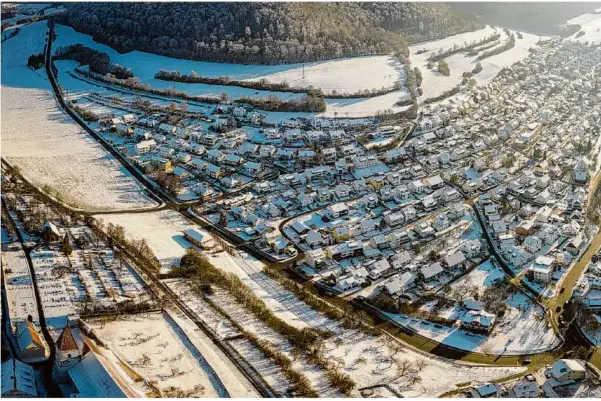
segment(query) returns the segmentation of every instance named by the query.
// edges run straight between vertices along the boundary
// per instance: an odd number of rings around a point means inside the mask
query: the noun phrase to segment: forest
[[[107,44],[121,52],[137,50],[185,59],[252,64],[269,64],[316,61],[336,58],[390,53],[400,51],[407,55],[407,38],[413,41],[426,40],[476,29],[481,26],[472,16],[441,3],[174,3],[81,3],[68,3],[68,11],[62,21],[78,31],[92,35],[96,41]]]

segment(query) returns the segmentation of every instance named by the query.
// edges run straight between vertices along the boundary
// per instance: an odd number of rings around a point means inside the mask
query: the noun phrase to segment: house
[[[165,123],[161,123],[158,127],[158,130],[165,133],[174,133],[176,129],[176,127],[170,124]]]
[[[242,172],[246,175],[250,176],[251,177],[261,177],[264,173],[266,171],[265,166],[261,163],[254,162],[250,161],[248,161],[242,165]]]
[[[545,223],[548,222],[549,218],[552,213],[552,208],[548,206],[542,206],[536,213],[536,218],[535,218],[537,222]]]
[[[526,379],[519,382],[511,389],[509,393],[510,397],[515,398],[538,398],[539,394],[539,388],[536,380],[528,380]]]
[[[528,237],[524,240],[524,246],[527,251],[531,253],[536,253],[542,249],[543,243],[541,239],[537,236],[533,235]]]
[[[551,376],[558,382],[574,381],[578,381],[584,379],[586,374],[586,369],[584,365],[579,361],[574,359],[561,359],[552,364],[550,371]]]
[[[565,249],[567,251],[571,254],[575,256],[579,254],[582,247],[584,243],[584,239],[582,235],[583,234],[579,234],[573,238],[572,239],[566,246]]]
[[[495,323],[496,319],[495,315],[482,310],[470,310],[460,319],[460,323],[461,327],[478,332],[489,333],[492,329]]]
[[[134,146],[134,150],[136,154],[141,155],[142,155],[147,153],[157,146],[156,142],[155,141],[151,139],[152,140],[145,140],[138,143]]]
[[[459,267],[464,267],[467,260],[466,259],[464,255],[461,251],[458,251],[453,254],[448,256],[444,259],[444,261],[447,267],[453,269]]]
[[[400,275],[397,275],[388,280],[383,286],[383,290],[392,296],[398,296],[414,287],[415,287],[415,278],[413,274],[409,272],[406,272]]]
[[[115,127],[115,131],[120,135],[129,135],[133,134],[133,129],[129,126],[125,124],[117,124]]]
[[[533,234],[534,230],[534,224],[535,224],[533,220],[524,220],[516,227],[515,231],[517,235],[523,236],[527,236]]]
[[[53,242],[59,241],[63,238],[62,237],[58,229],[55,224],[49,221],[47,221],[43,224],[42,229],[42,236],[46,242],[50,243]]]
[[[390,247],[390,242],[388,238],[384,235],[382,234],[378,234],[370,239],[369,243],[372,248],[382,250],[382,249],[386,249]]]
[[[344,226],[338,226],[337,228],[336,226],[332,232],[332,236],[336,242],[341,242],[349,239],[350,237],[350,231],[348,227]]]
[[[400,231],[395,231],[390,234],[389,235],[391,246],[394,248],[396,248],[411,241],[410,240],[408,233],[404,230],[398,230]]]
[[[404,251],[400,253],[396,253],[392,258],[392,265],[395,270],[399,270],[406,265],[412,260],[412,258],[408,251]]]
[[[319,248],[318,249],[312,250],[305,252],[305,261],[310,267],[314,269],[318,269],[324,264],[326,260],[326,256],[323,249]]]
[[[383,219],[389,226],[394,227],[403,224],[405,220],[405,216],[400,212],[388,212],[383,215]]]
[[[211,235],[206,231],[199,228],[190,228],[183,232],[185,239],[189,242],[201,248],[202,249],[206,249],[211,248],[214,244]]]
[[[444,182],[439,174],[435,176],[429,177],[425,179],[425,184],[432,190],[439,189],[443,187],[444,186]]]
[[[439,276],[444,272],[444,270],[439,262],[437,262],[426,266],[425,266],[420,269],[420,273],[424,280],[428,280],[435,279]]]
[[[1,364],[1,398],[37,398],[36,380],[34,371],[32,367],[16,359],[11,358]]]
[[[311,228],[305,223],[301,221],[297,220],[294,220],[290,226],[294,231],[300,235],[301,235],[311,230]]]
[[[470,392],[472,398],[489,398],[498,397],[500,394],[499,388],[497,385],[490,383],[485,384],[473,387]]]
[[[376,228],[376,223],[373,219],[369,218],[368,218],[361,220],[360,227],[361,233],[365,234],[375,230]]]
[[[222,177],[225,172],[225,170],[221,167],[210,164],[206,166],[206,171],[207,173],[210,177],[218,179]]]
[[[33,323],[26,320],[16,322],[15,332],[14,334],[17,341],[18,349],[20,355],[20,359],[26,362],[37,362],[46,360],[49,356],[50,352],[46,343],[41,337]]]
[[[355,276],[349,275],[344,275],[346,276],[337,277],[336,280],[336,286],[342,290],[343,291],[348,291],[354,288],[360,287],[361,281],[356,278]]]
[[[311,247],[315,247],[319,246],[323,243],[323,239],[322,235],[318,232],[312,229],[311,229],[305,238],[305,242]]]
[[[152,135],[150,131],[142,129],[143,128],[134,128],[133,132],[133,136],[137,139],[142,139],[146,140],[150,139]]]
[[[338,218],[347,214],[349,210],[347,205],[344,203],[338,203],[330,205],[326,209],[326,213],[328,217],[333,218]]]
[[[383,260],[379,260],[371,265],[370,268],[369,274],[369,278],[375,280],[383,276],[388,272],[391,271],[391,266],[389,262],[385,259],[381,259]]]

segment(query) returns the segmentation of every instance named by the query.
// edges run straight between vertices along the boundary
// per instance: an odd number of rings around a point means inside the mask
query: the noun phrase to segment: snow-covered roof
[[[420,271],[424,278],[427,279],[434,277],[443,272],[443,268],[439,262],[436,262],[436,263],[423,267]]]
[[[446,257],[445,260],[446,264],[450,267],[454,267],[466,261],[465,257],[461,251],[457,251],[457,252],[453,254]]]
[[[128,396],[107,369],[106,365],[111,364],[107,361],[101,361],[102,356],[98,355],[94,352],[89,352],[80,362],[68,371],[70,377],[78,392],[78,397],[91,398],[127,398]]]
[[[17,391],[32,397],[37,397],[34,372],[32,367],[16,359],[10,359],[2,363],[1,368],[1,387],[2,397],[9,393]]]

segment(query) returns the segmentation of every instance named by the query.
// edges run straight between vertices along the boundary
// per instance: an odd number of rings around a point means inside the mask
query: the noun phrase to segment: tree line
[[[172,88],[160,89],[153,88],[148,84],[144,84],[136,77],[132,77],[125,79],[119,79],[109,73],[105,75],[89,73],[76,68],[76,72],[98,81],[134,90],[158,95],[179,98],[185,100],[211,104],[217,104],[230,102],[229,97],[225,93],[220,96],[202,95],[191,95],[183,91],[179,91]],[[326,110],[326,103],[322,97],[307,95],[302,97],[288,100],[283,100],[275,96],[270,96],[263,98],[248,97],[244,96],[233,100],[234,103],[242,103],[247,104],[257,109],[268,111],[303,112],[322,112]]]
[[[109,73],[120,79],[126,79],[134,76],[130,68],[124,67],[118,64],[111,63],[110,58],[108,54],[88,47],[80,43],[76,43],[65,47],[60,47],[56,49],[53,59],[60,60],[70,59],[78,62],[82,65],[88,65],[90,70],[95,73],[103,75]]]
[[[388,54],[402,48],[404,54],[408,55],[406,35],[413,40],[427,40],[472,30],[481,27],[469,13],[460,12],[440,3],[219,3],[81,3],[67,3],[67,14],[61,19],[77,30],[92,35],[95,41],[107,44],[121,52],[138,50],[177,58],[255,64],[269,64],[313,61],[364,55]]]
[[[278,82],[270,82],[264,78],[254,81],[236,80],[228,76],[211,77],[201,76],[193,70],[188,75],[175,71],[170,71],[162,69],[155,74],[155,79],[177,82],[188,83],[200,83],[212,85],[233,86],[257,90],[284,92],[293,93],[304,93],[310,96],[334,98],[338,99],[347,98],[369,98],[383,95],[391,92],[400,89],[400,83],[396,82],[389,88],[383,87],[379,89],[366,89],[351,93],[340,93],[335,90],[327,94],[324,93],[321,88],[315,88],[311,86],[290,86],[286,81]]]

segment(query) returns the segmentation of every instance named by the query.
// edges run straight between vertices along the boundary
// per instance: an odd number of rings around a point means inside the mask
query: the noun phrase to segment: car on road
[[[559,313],[561,311],[562,307],[560,306],[558,306],[555,310],[556,313]]]
[[[564,290],[565,292],[565,287],[563,287],[562,289],[561,287],[559,294],[563,294]]]
[[[523,360],[521,364],[524,366],[529,365],[533,362],[529,359],[524,359],[526,360]]]

